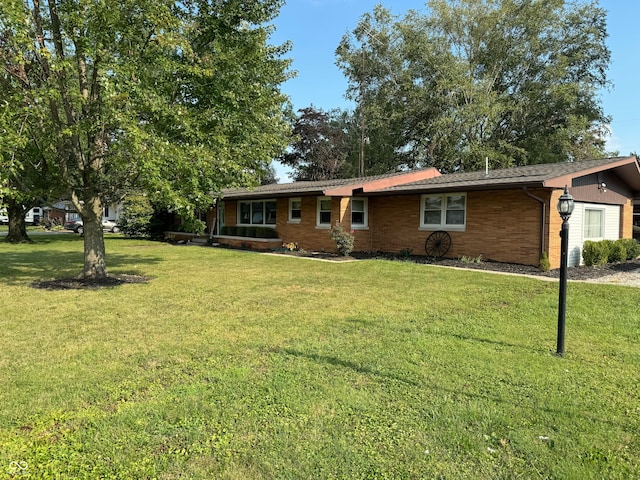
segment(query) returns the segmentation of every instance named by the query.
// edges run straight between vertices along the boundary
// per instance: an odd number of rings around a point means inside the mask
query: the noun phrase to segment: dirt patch
[[[101,279],[89,279],[69,278],[48,280],[36,281],[30,285],[34,288],[48,290],[90,290],[104,288],[109,288],[125,284],[140,284],[147,283],[150,279],[150,277],[122,274],[120,275],[109,275],[105,278]]]

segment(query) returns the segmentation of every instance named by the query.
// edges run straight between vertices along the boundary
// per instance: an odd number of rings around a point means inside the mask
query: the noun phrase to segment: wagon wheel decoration
[[[448,251],[451,245],[451,238],[449,234],[445,231],[436,231],[431,234],[427,237],[425,244],[425,250],[427,254],[432,257],[441,257],[445,255]]]

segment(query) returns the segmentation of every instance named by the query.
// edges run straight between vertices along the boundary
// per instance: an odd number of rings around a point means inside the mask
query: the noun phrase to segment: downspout
[[[546,213],[546,202],[541,198],[536,196],[529,192],[526,186],[523,188],[523,192],[529,197],[541,203],[541,219],[540,246],[539,259],[544,252],[545,235]]]

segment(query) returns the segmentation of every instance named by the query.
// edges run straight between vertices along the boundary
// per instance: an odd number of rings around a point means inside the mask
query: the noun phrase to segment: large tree
[[[328,113],[311,106],[300,110],[293,129],[294,140],[287,152],[281,156],[280,160],[283,164],[294,168],[294,179],[298,181],[305,180],[323,180],[340,178],[342,168],[349,154],[349,145],[347,132],[342,128],[338,111]]]
[[[570,3],[563,0],[430,0],[425,15],[412,10],[400,19],[381,6],[364,15],[352,33],[344,36],[337,50],[337,62],[349,80],[348,96],[357,102],[368,125],[385,125],[405,165],[435,166],[445,171],[480,168],[487,157],[494,167],[573,160],[603,155],[608,118],[603,112],[598,91],[608,86],[606,73],[611,55],[606,45],[606,12],[593,3]]]
[[[99,278],[107,275],[101,219],[104,204],[135,188],[144,188],[152,200],[186,216],[210,202],[211,194],[226,186],[255,182],[267,161],[279,155],[286,144],[289,128],[283,110],[287,101],[278,88],[287,78],[288,60],[281,58],[289,47],[268,45],[269,23],[277,14],[283,0],[46,0],[3,0],[0,4],[0,27],[2,31],[0,62],[12,87],[0,92],[0,100],[10,107],[0,122],[10,132],[3,144],[3,153],[15,146],[31,145],[55,168],[69,197],[84,220],[84,278]]]

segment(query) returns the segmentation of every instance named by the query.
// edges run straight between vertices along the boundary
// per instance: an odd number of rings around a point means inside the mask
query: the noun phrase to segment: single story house
[[[566,185],[575,201],[575,209],[570,219],[569,266],[581,263],[581,251],[584,240],[633,238],[633,201],[640,198],[640,170],[636,156],[630,156],[563,163],[534,165],[505,169],[442,174],[434,168],[361,178],[298,182],[260,186],[253,189],[225,189],[209,216],[209,228],[217,242],[237,246],[243,244],[266,249],[279,247],[284,243],[295,243],[300,248],[313,251],[335,251],[335,244],[329,237],[329,230],[336,222],[354,233],[355,251],[410,252],[418,255],[441,254],[451,258],[468,257],[538,266],[543,253],[547,253],[552,268],[559,268],[561,220],[557,212],[557,202]],[[275,228],[274,239],[255,240],[237,233],[247,230],[227,228],[223,226]],[[434,237],[445,236],[442,252],[426,241],[435,232],[440,232]],[[233,230],[234,234],[220,235]]]

